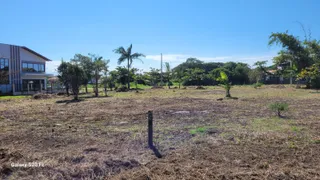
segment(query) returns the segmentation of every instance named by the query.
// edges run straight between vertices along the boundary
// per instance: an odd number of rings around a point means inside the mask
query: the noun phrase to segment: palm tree
[[[130,79],[129,75],[131,66],[134,59],[137,59],[143,62],[140,58],[140,57],[144,57],[146,56],[140,53],[132,53],[132,43],[126,50],[122,47],[120,47],[114,50],[114,52],[121,55],[118,60],[118,63],[119,65],[127,60],[127,77],[128,89],[130,89]]]
[[[167,61],[165,64],[166,68],[166,73],[168,84],[167,84],[169,89],[170,89],[171,81],[170,82],[171,78],[171,73],[172,73],[170,65]]]
[[[108,66],[109,60],[104,60],[103,57],[99,56],[91,55],[93,59],[93,75],[95,79],[95,96],[97,97],[99,96],[98,85],[99,79],[101,78],[101,74],[99,73],[104,72],[105,74],[108,70]]]

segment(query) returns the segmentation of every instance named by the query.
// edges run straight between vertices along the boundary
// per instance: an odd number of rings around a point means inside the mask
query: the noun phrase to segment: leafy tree
[[[66,93],[69,97],[69,89],[70,81],[70,77],[68,73],[68,67],[69,63],[62,60],[60,65],[59,65],[57,69],[58,73],[58,77],[60,81],[65,87]]]
[[[159,82],[161,82],[161,74],[159,69],[151,68],[150,67],[150,72],[147,73],[150,78],[150,85],[158,85]]]
[[[265,74],[257,68],[253,69],[251,69],[248,74],[249,82],[252,83],[261,83],[263,78],[263,74]]]
[[[143,81],[142,74],[137,72],[142,71],[136,68],[132,68],[131,71],[132,71],[131,74],[132,72],[132,77],[134,81],[136,89],[138,89],[138,85],[140,81],[141,83]]]
[[[175,71],[173,71],[174,78],[175,78],[179,85],[179,89],[180,89],[182,81],[184,77],[184,73],[182,69],[180,68],[176,69],[175,68]]]
[[[71,62],[75,62],[75,63],[79,64],[79,65],[83,70],[86,76],[84,81],[83,84],[84,84],[86,93],[88,93],[88,89],[87,86],[90,80],[91,81],[93,77],[93,70],[94,64],[89,56],[85,56],[80,54],[75,54],[73,59],[71,59]]]
[[[128,75],[128,71],[127,68],[118,66],[115,70],[110,72],[110,76],[111,75],[114,80],[115,78],[115,82],[119,84],[124,85],[126,84]]]
[[[190,81],[194,81],[198,82],[196,84],[199,86],[202,84],[200,83],[202,79],[203,80],[205,77],[204,70],[199,68],[195,68],[193,69],[187,69],[187,74],[188,74],[186,78]]]
[[[218,83],[221,83],[217,80],[221,77],[221,72],[224,72],[228,77],[231,76],[232,72],[228,70],[223,67],[219,67],[221,68],[217,68],[211,71],[209,76],[215,81]]]
[[[303,69],[313,64],[312,58],[310,58],[309,53],[306,47],[306,43],[304,43],[298,39],[299,38],[289,34],[288,35],[288,31],[284,33],[272,33],[269,38],[269,45],[279,44],[282,46],[283,50],[280,51],[274,61],[276,63],[282,63],[286,61],[292,61],[293,65],[297,68],[298,72],[299,72]]]
[[[115,53],[120,54],[120,56],[118,60],[118,63],[119,65],[124,62],[127,61],[127,81],[128,89],[130,89],[130,74],[129,76],[130,69],[132,65],[133,60],[138,59],[141,57],[145,57],[146,56],[140,53],[132,53],[132,43],[126,50],[122,47],[120,47],[114,50]],[[142,63],[142,60],[141,61]]]
[[[229,83],[229,79],[227,75],[224,71],[220,71],[220,77],[216,79],[219,83],[220,81],[220,85],[226,90],[226,97],[230,98],[231,97],[230,90],[232,86],[230,81]]]
[[[99,96],[98,83],[101,76],[101,73],[106,73],[108,70],[108,66],[109,60],[104,60],[103,57],[94,55],[90,55],[92,56],[93,67],[92,65],[93,76],[95,80],[95,96],[97,97]]]
[[[304,69],[299,73],[298,78],[299,79],[305,79],[307,82],[307,88],[311,87],[311,86],[315,88],[320,88],[320,63],[316,63],[309,67]]]
[[[79,65],[71,63],[68,63],[67,66],[67,76],[69,77],[71,86],[72,92],[74,96],[74,100],[78,100],[79,89],[83,82],[86,78],[85,72],[83,70]]]

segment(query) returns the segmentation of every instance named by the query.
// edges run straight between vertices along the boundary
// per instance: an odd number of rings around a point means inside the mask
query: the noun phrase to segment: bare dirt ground
[[[267,86],[257,89],[247,86],[232,88],[231,94],[240,99],[216,101],[224,96],[224,89],[211,87],[203,90],[189,89],[151,89],[138,92],[111,93],[112,97],[86,98],[79,102],[69,101],[72,97],[55,97],[48,99],[39,99],[35,100],[30,98],[0,101],[0,179],[142,179],[277,179],[320,179],[320,93],[310,90],[288,88],[278,88],[274,86]],[[154,114],[154,131],[155,145],[163,156],[159,160],[147,146],[147,110],[152,110]],[[268,104],[279,101],[289,103],[289,111],[284,113],[285,118],[276,118],[274,112],[269,111]],[[11,167],[12,163],[25,164],[30,162],[42,162],[44,167]]]

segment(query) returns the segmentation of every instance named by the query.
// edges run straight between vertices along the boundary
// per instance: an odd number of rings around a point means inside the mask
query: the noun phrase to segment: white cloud
[[[204,57],[191,55],[183,54],[164,54],[163,57],[163,61],[166,62],[178,63],[185,62],[187,58],[192,57],[196,58],[202,61],[209,62],[230,62],[228,61],[239,62],[247,63],[250,65],[257,61],[267,60],[269,61],[277,54],[271,55],[264,55],[244,56],[226,56],[208,57]],[[146,59],[157,61],[160,61],[161,59],[161,55],[148,55],[147,54]]]
[[[163,60],[167,62],[182,62],[184,61],[189,57],[191,56],[180,54],[164,54],[163,56]],[[146,58],[147,59],[158,61],[161,61],[161,55],[147,55]]]
[[[46,63],[46,73],[51,74],[55,74],[56,76],[57,72],[57,69],[61,62],[62,61],[50,61]]]

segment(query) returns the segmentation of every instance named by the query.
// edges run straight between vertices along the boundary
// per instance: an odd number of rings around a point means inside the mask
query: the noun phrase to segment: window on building
[[[33,65],[35,72],[39,72],[39,64],[33,64]]]
[[[45,68],[44,64],[39,64],[39,71],[41,72],[45,72]]]
[[[44,64],[34,63],[28,63],[24,62],[22,65],[22,71],[25,72],[45,72],[44,68]]]
[[[9,84],[9,61],[8,59],[0,58],[0,84]]]

